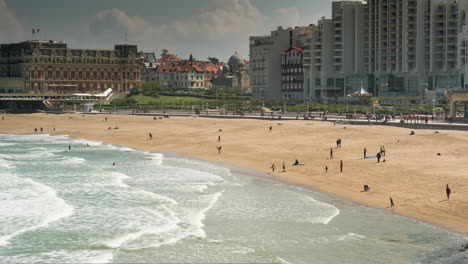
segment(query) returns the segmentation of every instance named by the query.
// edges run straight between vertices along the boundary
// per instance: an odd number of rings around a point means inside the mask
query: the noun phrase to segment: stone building
[[[227,64],[222,65],[222,72],[211,80],[214,86],[232,88],[240,89],[244,93],[251,93],[249,74],[249,62],[245,61],[243,57],[236,52],[229,59]]]
[[[0,49],[0,93],[29,93],[33,94],[48,93],[99,93],[111,88],[118,93],[127,93],[134,87],[140,85],[140,70],[139,55],[136,45],[115,45],[113,50],[76,49],[68,48],[66,43],[59,41],[39,41],[35,40],[12,44],[1,44]]]

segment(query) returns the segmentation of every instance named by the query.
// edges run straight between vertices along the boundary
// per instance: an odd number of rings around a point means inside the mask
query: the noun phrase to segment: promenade
[[[468,131],[468,122],[458,120],[451,124],[443,118],[441,116],[435,120],[428,119],[428,124],[421,120],[417,121],[415,120],[411,121],[407,120],[403,124],[398,115],[394,120],[390,120],[384,123],[383,120],[368,120],[361,114],[356,115],[359,118],[346,119],[346,115],[339,115],[335,113],[328,114],[325,118],[320,117],[320,112],[312,112],[309,114],[313,117],[308,117],[308,114],[303,112],[291,112],[283,114],[274,113],[274,115],[267,113],[262,114],[258,111],[242,115],[234,113],[231,111],[224,114],[217,112],[213,112],[201,111],[198,115],[199,117],[212,118],[241,119],[248,119],[269,120],[278,122],[295,120],[312,121],[320,121],[335,122],[340,124],[363,125],[381,125],[406,128],[411,129],[423,129],[446,130],[459,130]],[[167,110],[165,111],[151,111],[147,113],[129,110],[119,111],[120,114],[128,114],[148,116],[194,116],[194,111]]]

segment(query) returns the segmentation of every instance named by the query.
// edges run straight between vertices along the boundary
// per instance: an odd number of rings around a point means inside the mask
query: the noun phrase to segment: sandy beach
[[[172,117],[168,119],[156,120],[149,116],[63,114],[59,115],[35,114],[4,115],[5,119],[0,121],[0,134],[33,134],[35,128],[43,128],[43,134],[62,135],[127,146],[137,149],[159,152],[165,151],[204,160],[271,173],[270,165],[276,164],[275,177],[285,182],[312,188],[371,206],[393,211],[399,214],[423,220],[468,235],[467,205],[468,191],[466,169],[468,150],[467,132],[453,131],[415,130],[416,135],[409,136],[410,129],[381,126],[355,126],[313,121],[282,121],[280,126],[277,121],[220,119],[187,117]],[[369,157],[376,155],[382,144],[386,150],[385,162],[377,163],[376,159],[357,159],[363,156],[363,147],[367,148]],[[446,183],[450,185],[453,193],[448,202],[445,191]],[[371,186],[371,192],[362,192],[364,183]],[[336,148],[336,138],[342,138],[342,148]],[[291,166],[296,159],[306,164],[302,166]],[[395,207],[390,208],[389,196],[395,201]],[[333,148],[334,158],[329,160],[330,148]],[[344,161],[343,172],[340,172],[340,160]],[[281,172],[285,160],[287,172]],[[218,153],[217,146],[222,146],[222,151]],[[153,136],[150,141],[149,132]]]

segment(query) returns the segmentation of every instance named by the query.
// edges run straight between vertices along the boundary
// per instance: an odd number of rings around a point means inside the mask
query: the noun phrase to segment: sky
[[[70,48],[112,49],[115,44],[125,43],[125,32],[128,44],[137,44],[140,51],[155,52],[158,58],[162,49],[167,49],[183,58],[188,58],[191,53],[196,59],[204,60],[208,57],[215,57],[225,62],[236,51],[248,61],[249,36],[258,35],[267,35],[279,26],[287,27],[291,26],[315,24],[321,16],[331,17],[331,0],[168,0],[50,0],[0,0],[0,43],[13,43],[32,39],[49,40],[65,40]],[[40,34],[32,35],[32,28],[40,28]]]

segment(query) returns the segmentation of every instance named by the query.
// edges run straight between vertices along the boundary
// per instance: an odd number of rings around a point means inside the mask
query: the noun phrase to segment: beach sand
[[[410,129],[382,126],[357,126],[315,121],[283,121],[216,119],[212,118],[176,117],[156,121],[150,116],[64,114],[60,115],[32,114],[5,115],[5,120],[0,120],[0,134],[33,134],[35,129],[44,128],[44,134],[63,135],[131,147],[136,149],[160,152],[173,152],[180,155],[271,173],[270,165],[276,164],[275,178],[291,184],[296,184],[356,201],[371,206],[393,211],[402,215],[433,223],[457,232],[468,234],[468,186],[467,182],[468,146],[467,132],[453,131],[415,130],[416,135],[409,136]],[[386,150],[385,162],[377,163],[376,159],[354,159],[362,157],[365,146],[369,157],[378,153],[381,144]],[[450,185],[453,193],[448,202],[445,191],[446,183]],[[362,192],[364,183],[371,186],[371,192]],[[336,138],[342,138],[342,148],[336,148]],[[306,164],[302,166],[291,166],[296,159]],[[328,159],[331,147],[334,151],[334,159]],[[341,159],[344,164],[344,172],[340,172],[339,165]],[[389,196],[394,200],[396,206],[390,208]],[[282,160],[286,163],[287,172],[282,172]],[[222,146],[222,153],[218,154],[217,146]],[[154,136],[150,141],[149,132]],[[328,165],[328,173],[324,172]],[[273,127],[270,133],[269,126]]]

